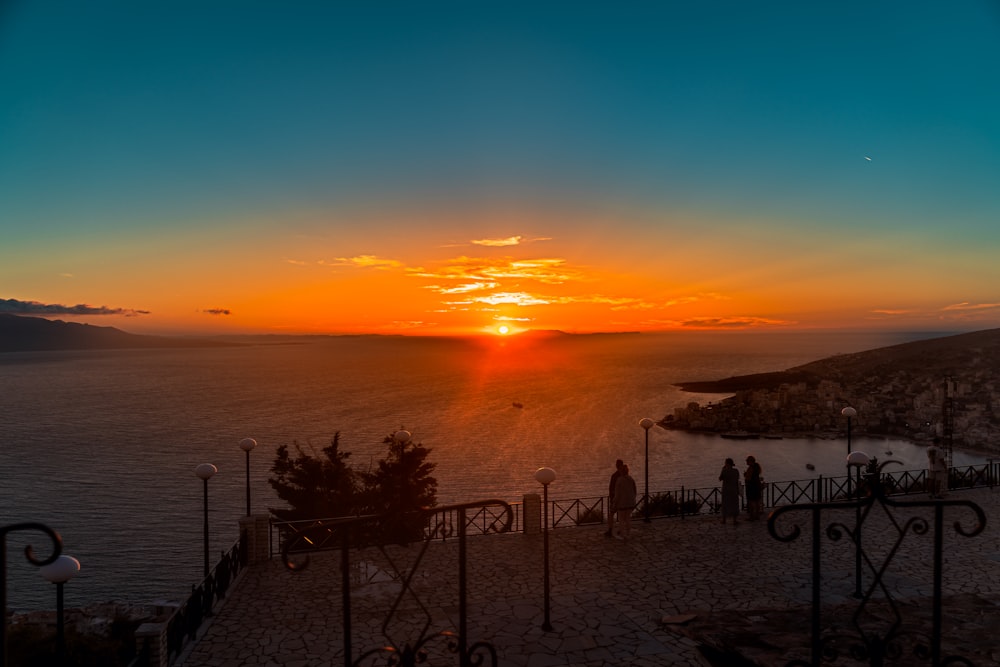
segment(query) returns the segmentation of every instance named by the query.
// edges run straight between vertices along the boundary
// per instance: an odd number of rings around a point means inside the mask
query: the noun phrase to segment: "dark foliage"
[[[272,508],[271,512],[280,520],[321,519],[363,514],[381,515],[384,519],[355,535],[355,539],[366,542],[375,541],[408,542],[422,538],[425,520],[419,510],[436,505],[437,480],[431,474],[437,465],[427,460],[431,450],[421,445],[387,436],[382,442],[388,446],[388,456],[379,461],[373,470],[359,473],[348,465],[349,452],[339,451],[339,431],[320,456],[308,453],[296,444],[297,457],[293,457],[285,445],[278,448],[272,470],[275,475],[268,481],[281,499],[289,505],[288,509]]]
[[[356,473],[347,463],[351,452],[341,452],[339,448],[340,433],[336,432],[329,446],[323,448],[321,455],[308,454],[296,443],[292,443],[299,456],[292,456],[287,445],[279,445],[271,471],[276,474],[268,482],[275,490],[279,498],[289,504],[287,509],[271,508],[271,512],[281,520],[315,519],[352,515],[360,510],[359,482]]]

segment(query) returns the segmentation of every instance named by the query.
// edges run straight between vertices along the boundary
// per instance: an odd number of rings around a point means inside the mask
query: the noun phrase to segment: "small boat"
[[[523,404],[520,402],[513,402],[512,405],[514,408],[518,408],[519,409],[523,408]]]
[[[809,463],[808,463],[804,466],[809,470],[815,470],[815,466],[813,464]]]

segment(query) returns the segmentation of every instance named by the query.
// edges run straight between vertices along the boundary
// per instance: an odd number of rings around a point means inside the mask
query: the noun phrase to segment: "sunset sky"
[[[121,328],[135,333],[383,333],[442,334],[554,329],[577,332],[620,330],[883,328],[953,330],[1000,327],[1000,5],[993,0],[796,2],[257,2],[15,1],[0,5],[0,310]]]

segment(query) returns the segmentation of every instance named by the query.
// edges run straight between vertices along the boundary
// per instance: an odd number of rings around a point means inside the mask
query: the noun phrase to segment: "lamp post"
[[[649,430],[656,424],[652,419],[644,418],[639,421],[639,425],[645,430],[645,468],[644,475],[645,479],[644,496],[644,522],[647,523],[651,522],[650,515],[649,478],[648,451],[649,453]]]
[[[861,509],[860,505],[861,497],[860,483],[861,479],[861,468],[869,465],[870,459],[866,453],[860,451],[856,451],[849,454],[847,458],[848,471],[852,465],[855,467],[857,479],[856,490],[857,495],[855,511],[856,509],[854,538],[855,544],[855,586],[854,597],[858,598],[862,597],[861,568]]]
[[[198,465],[195,470],[196,476],[203,480],[204,516],[203,534],[204,536],[204,564],[203,575],[207,577],[210,569],[209,564],[209,532],[208,509],[208,480],[218,472],[217,468],[214,464],[204,463]]]
[[[56,585],[57,595],[57,626],[56,649],[60,663],[64,662],[66,654],[64,614],[64,596],[63,585],[79,572],[80,564],[77,559],[67,555],[60,555],[55,561],[40,568],[41,575],[48,581]]]
[[[555,471],[547,467],[537,469],[535,476],[536,480],[543,485],[543,526],[544,602],[544,620],[542,626],[543,631],[552,631],[552,626],[550,620],[550,587],[549,564],[548,515],[548,485],[554,481],[556,476]]]
[[[239,447],[246,453],[246,516],[251,516],[251,502],[250,479],[250,453],[257,445],[256,441],[252,438],[244,438],[239,443]]]
[[[848,406],[841,409],[841,415],[847,418],[847,454],[850,455],[852,450],[851,440],[852,426],[852,419],[857,416],[857,412],[855,408]],[[850,468],[848,464],[847,477],[847,494],[849,499],[853,495],[851,487],[851,479]]]
[[[841,409],[841,415],[847,418],[847,450],[848,456],[851,452],[851,443],[852,423],[852,419],[857,416],[857,412],[855,408],[849,406]]]

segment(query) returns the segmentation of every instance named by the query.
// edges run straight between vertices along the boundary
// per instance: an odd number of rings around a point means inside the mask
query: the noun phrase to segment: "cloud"
[[[350,266],[360,268],[371,268],[379,270],[385,270],[404,267],[403,263],[395,260],[380,258],[374,255],[362,255],[349,258],[335,258],[335,262],[329,263],[321,260],[320,264],[324,265],[339,266]]]
[[[200,312],[211,315],[223,315],[227,316],[231,314],[231,309],[214,308],[212,309],[205,309]]]
[[[1000,303],[989,303],[971,304],[967,302],[957,303],[946,306],[941,310],[946,311],[973,311],[990,310],[1000,308]]]
[[[790,321],[756,317],[750,316],[740,316],[736,317],[706,318],[692,318],[678,322],[679,325],[686,328],[720,329],[747,328],[765,326],[783,326],[795,323]]]
[[[482,303],[491,305],[510,304],[521,306],[548,305],[552,302],[545,298],[532,295],[525,292],[501,292],[483,296],[475,297],[471,301],[478,303]]]
[[[67,315],[71,316],[84,315],[117,315],[131,317],[150,314],[150,311],[119,308],[110,308],[106,306],[97,307],[84,304],[69,306],[58,304],[44,304],[33,301],[21,301],[13,299],[0,299],[0,313],[51,315]]]
[[[489,247],[505,247],[514,246],[543,241],[551,240],[551,237],[539,237],[528,239],[519,235],[503,238],[493,238],[470,240],[471,244]]]
[[[451,287],[445,287],[438,285],[431,285],[425,286],[425,288],[443,294],[459,294],[497,288],[500,284],[496,282],[473,282]]]
[[[541,258],[518,260],[507,258],[486,259],[461,256],[445,262],[443,266],[436,269],[413,269],[410,274],[415,277],[428,278],[439,280],[462,280],[472,282],[483,282],[509,280],[532,280],[545,284],[560,284],[583,280],[583,276],[580,272],[566,267],[564,258]]]
[[[520,245],[523,237],[519,236],[513,236],[502,239],[486,239],[472,240],[471,244],[491,247],[503,247]]]

